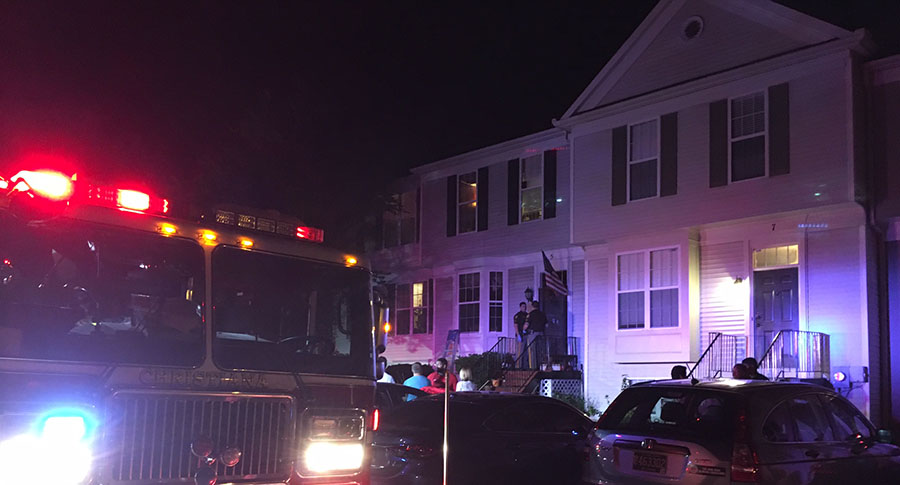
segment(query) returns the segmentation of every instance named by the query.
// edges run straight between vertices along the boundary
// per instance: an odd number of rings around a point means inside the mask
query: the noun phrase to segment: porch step
[[[505,392],[519,393],[523,392],[528,385],[534,378],[537,375],[538,371],[530,370],[507,370],[504,374],[503,384],[497,388],[498,391]]]

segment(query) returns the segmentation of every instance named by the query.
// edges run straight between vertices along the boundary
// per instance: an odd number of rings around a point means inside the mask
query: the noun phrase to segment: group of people
[[[448,369],[448,361],[444,358],[438,358],[434,365],[434,371],[426,376],[425,373],[425,368],[422,364],[417,362],[412,364],[411,368],[413,375],[404,381],[403,385],[421,390],[427,393],[434,394],[443,393],[448,385],[451,390],[462,391],[473,391],[477,390],[475,383],[471,380],[473,376],[469,368],[460,368],[459,379],[454,373]],[[393,377],[388,373],[384,371],[384,376],[378,381],[394,383]]]
[[[767,377],[758,372],[759,365],[756,359],[752,357],[747,357],[737,364],[732,369],[732,376],[734,379],[755,380],[768,380]],[[683,365],[675,365],[671,370],[671,379],[685,379],[688,377],[687,372],[687,367]]]

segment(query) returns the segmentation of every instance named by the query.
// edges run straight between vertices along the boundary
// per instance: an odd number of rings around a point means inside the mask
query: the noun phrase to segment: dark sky
[[[575,2],[354,2],[334,1],[234,2],[108,1],[0,2],[0,173],[6,172],[31,153],[51,153],[90,177],[139,182],[170,198],[206,202],[223,201],[283,210],[336,234],[368,204],[371,191],[411,167],[550,127],[550,118],[559,117],[657,2],[650,0]],[[787,5],[850,28],[869,26],[892,51],[897,51],[899,2],[811,1],[784,0]]]

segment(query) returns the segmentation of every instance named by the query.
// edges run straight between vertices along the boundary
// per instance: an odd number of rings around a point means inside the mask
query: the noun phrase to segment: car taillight
[[[731,482],[756,483],[760,482],[758,456],[749,444],[741,443],[735,443],[733,449],[731,468]]]
[[[372,429],[373,431],[377,431],[379,427],[380,421],[380,411],[379,409],[375,409],[372,414]]]
[[[749,426],[746,408],[742,407],[738,410],[735,424],[734,443],[731,464],[731,482],[756,483],[760,482],[759,469],[759,462],[758,455],[749,444],[750,438]]]

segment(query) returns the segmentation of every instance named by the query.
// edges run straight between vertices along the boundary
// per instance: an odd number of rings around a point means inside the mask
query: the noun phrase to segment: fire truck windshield
[[[204,351],[201,312],[203,300],[204,263],[202,248],[194,242],[73,221],[57,221],[40,224],[28,224],[3,216],[0,234],[0,357],[68,361],[192,366],[201,363]]]
[[[246,369],[357,376],[372,376],[372,330],[368,272],[364,270],[292,257],[219,246],[212,254],[213,316],[214,341],[213,357],[219,367],[231,369]]]

